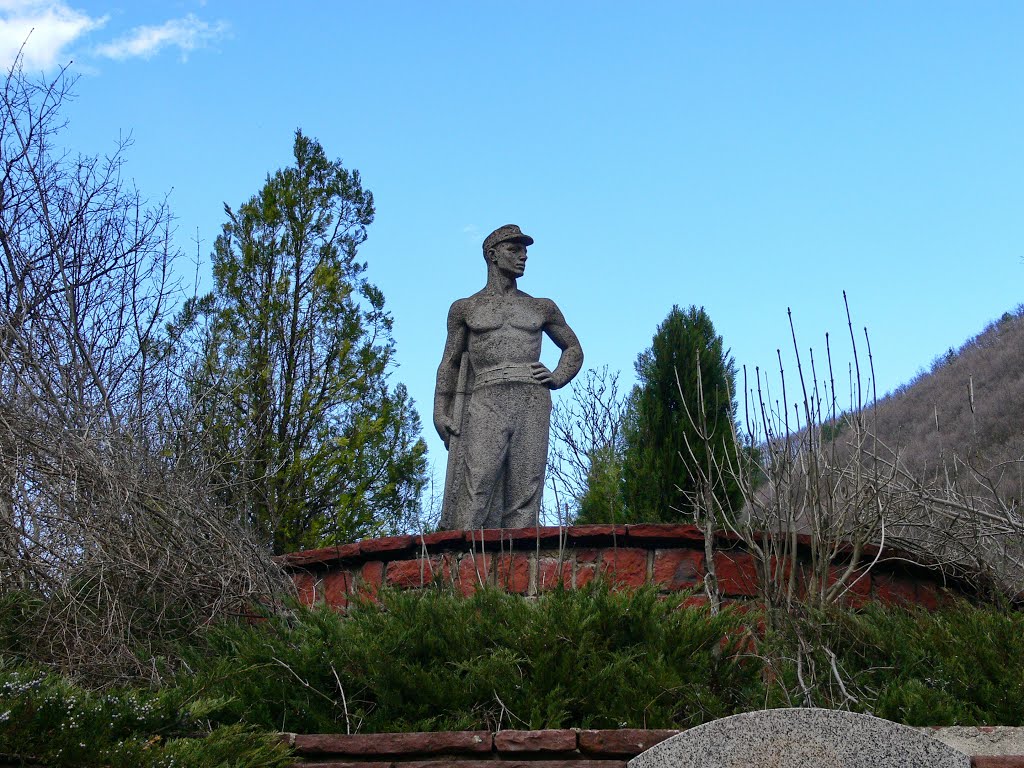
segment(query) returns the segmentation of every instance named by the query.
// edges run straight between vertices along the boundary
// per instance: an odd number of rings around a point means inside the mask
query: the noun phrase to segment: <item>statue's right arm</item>
[[[453,303],[449,311],[447,323],[447,337],[443,355],[437,373],[434,402],[433,421],[436,430],[447,448],[451,436],[458,434],[452,410],[462,357],[467,348],[468,332],[466,317],[468,306],[467,301],[463,299]]]

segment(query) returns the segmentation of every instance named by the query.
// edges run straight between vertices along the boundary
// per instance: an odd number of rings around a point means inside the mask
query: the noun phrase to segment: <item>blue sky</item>
[[[516,223],[536,239],[521,289],[556,300],[583,343],[587,366],[610,365],[632,383],[633,363],[673,304],[705,306],[739,365],[776,371],[776,348],[791,349],[786,312],[792,306],[801,346],[821,351],[828,331],[838,367],[850,358],[842,291],[848,292],[856,328],[869,327],[879,392],[890,390],[1024,300],[1024,4],[1017,2],[719,2],[217,2],[118,3],[0,0],[0,53],[8,63],[31,27],[25,65],[34,72],[68,62],[79,77],[65,141],[74,152],[107,152],[120,134],[134,137],[126,171],[153,198],[170,192],[181,250],[194,257],[198,238],[204,279],[225,203],[236,206],[256,192],[269,173],[288,163],[296,127],[319,140],[329,155],[360,171],[377,202],[377,217],[361,252],[395,319],[398,371],[419,405],[432,458],[443,474],[444,450],[430,426],[430,408],[448,304],[484,284],[480,240],[499,224]]]

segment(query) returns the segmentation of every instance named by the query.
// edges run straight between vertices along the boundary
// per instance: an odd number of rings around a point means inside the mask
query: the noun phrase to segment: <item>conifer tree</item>
[[[209,317],[209,331],[193,391],[201,406],[205,446],[222,470],[222,494],[277,553],[396,531],[415,513],[425,477],[425,445],[419,437],[420,422],[403,385],[389,385],[394,345],[383,293],[363,276],[367,266],[356,257],[374,215],[373,194],[363,189],[359,173],[328,159],[320,143],[296,132],[293,165],[270,175],[262,189],[236,211],[225,205],[227,219],[213,253],[214,293],[186,310]]]
[[[709,457],[720,466],[736,462],[737,448],[733,428],[735,417],[735,365],[723,348],[723,342],[704,309],[691,306],[686,311],[674,306],[653,337],[652,346],[637,357],[636,370],[638,381],[631,394],[625,422],[622,484],[626,522],[658,522],[693,521],[693,495],[700,492],[693,459],[706,469]],[[724,509],[740,508],[739,488],[725,477],[720,477],[712,490]],[[696,427],[706,426],[710,439],[702,438]]]

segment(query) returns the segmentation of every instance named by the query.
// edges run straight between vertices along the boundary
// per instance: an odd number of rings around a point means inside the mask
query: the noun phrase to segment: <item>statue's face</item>
[[[520,277],[524,274],[527,257],[527,249],[524,244],[515,242],[504,242],[498,244],[493,250],[492,261],[500,272],[515,277]]]

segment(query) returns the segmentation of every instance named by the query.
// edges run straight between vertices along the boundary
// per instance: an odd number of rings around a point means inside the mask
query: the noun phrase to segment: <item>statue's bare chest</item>
[[[544,316],[537,305],[538,301],[527,298],[491,298],[475,303],[467,316],[467,324],[471,332],[481,334],[507,329],[529,333],[540,332],[544,324]]]

